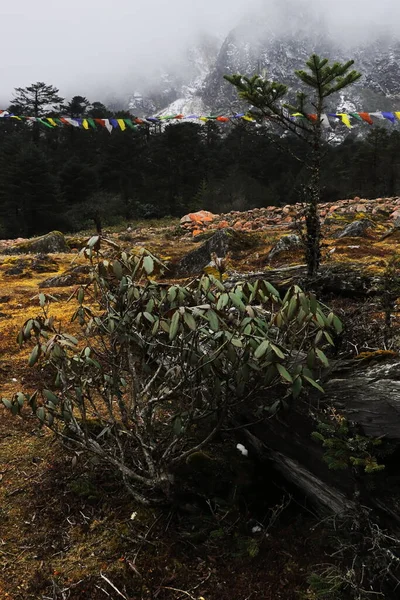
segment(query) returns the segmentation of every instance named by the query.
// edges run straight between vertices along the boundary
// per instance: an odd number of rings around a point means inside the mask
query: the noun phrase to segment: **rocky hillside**
[[[305,61],[313,51],[329,58],[343,61],[353,58],[359,71],[363,74],[363,78],[343,95],[333,97],[330,109],[334,112],[397,110],[400,99],[400,40],[377,32],[376,37],[365,43],[350,43],[346,49],[329,31],[329,27],[318,14],[304,6],[299,10],[298,5],[293,5],[289,1],[276,4],[274,12],[264,15],[250,14],[219,43],[217,39],[207,39],[191,49],[188,55],[186,68],[179,67],[179,76],[165,73],[161,93],[148,90],[133,97],[129,106],[133,111],[170,113],[183,112],[188,115],[193,112],[226,111],[238,109],[235,90],[223,79],[223,75],[239,72],[249,74],[266,72],[269,77],[288,84],[292,88],[298,88],[294,70],[303,67]],[[290,23],[286,17],[290,14]]]
[[[207,211],[202,211],[185,215],[181,220],[181,227],[195,237],[203,233],[207,230],[217,230],[231,228],[241,231],[265,231],[273,229],[295,229],[305,218],[300,216],[303,206],[296,204],[280,207],[270,206],[263,208],[256,208],[245,212],[233,211],[225,214],[215,215]],[[319,213],[323,223],[327,225],[336,221],[340,221],[371,218],[371,222],[378,221],[382,226],[383,222],[389,228],[396,227],[400,218],[400,197],[369,199],[356,198],[352,199],[340,200],[335,203],[323,203],[319,205]]]

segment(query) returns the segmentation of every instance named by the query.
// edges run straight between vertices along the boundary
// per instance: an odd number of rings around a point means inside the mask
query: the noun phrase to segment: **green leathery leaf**
[[[186,324],[192,331],[195,331],[197,327],[196,322],[192,314],[188,312],[185,311],[183,317]]]
[[[225,287],[221,281],[220,281],[212,275],[209,275],[210,279],[215,286],[221,291],[223,292],[225,291]]]
[[[51,402],[55,405],[58,405],[60,399],[49,390],[45,389],[43,390],[43,394],[47,400]]]
[[[332,338],[328,332],[324,331],[324,335],[330,345],[334,346],[334,343]]]
[[[45,410],[43,407],[39,407],[36,412],[36,416],[38,417],[40,421],[44,422],[45,418]]]
[[[26,338],[27,338],[29,334],[32,329],[33,325],[33,320],[31,319],[29,320],[28,320],[25,326],[23,333],[23,337]]]
[[[228,293],[224,293],[219,296],[217,304],[217,310],[220,310],[226,307],[229,301],[229,298]]]
[[[263,340],[259,346],[257,348],[254,353],[254,357],[257,359],[261,358],[265,354],[268,349],[270,345],[270,344],[269,340]]]
[[[152,257],[150,256],[146,256],[143,260],[143,266],[145,270],[148,275],[152,274],[154,270],[154,262]]]
[[[299,300],[305,314],[308,314],[310,311],[310,302],[309,300],[303,292],[299,294]]]
[[[115,260],[112,265],[113,271],[115,275],[118,280],[121,280],[123,276],[123,269],[121,264],[119,261]]]
[[[26,398],[25,397],[21,392],[19,392],[16,394],[16,398],[19,405],[21,407],[23,406]]]
[[[271,348],[274,352],[279,358],[284,359],[285,357],[284,353],[280,350],[280,348],[275,345],[271,343],[271,345],[270,343]]]
[[[173,287],[169,288],[167,295],[169,302],[173,302],[175,299],[177,295],[177,287],[175,286],[171,286]]]
[[[91,237],[87,244],[89,248],[93,248],[99,240],[100,239],[98,235]]]
[[[37,389],[30,397],[28,401],[28,403],[30,406],[33,412],[36,412],[37,406],[36,400],[38,393]]]
[[[31,353],[28,362],[28,364],[31,368],[37,361],[39,356],[40,350],[40,345],[36,345],[33,349]]]
[[[178,331],[179,325],[179,319],[180,315],[178,311],[176,311],[173,316],[170,323],[169,336],[170,341],[172,341],[176,336]]]
[[[234,306],[240,310],[244,311],[247,309],[246,308],[238,293],[233,292],[229,292],[229,297],[231,300]]]
[[[313,314],[316,314],[317,310],[318,304],[317,300],[314,294],[310,294],[309,300],[310,302],[310,309]]]
[[[303,385],[302,378],[299,376],[297,376],[294,380],[292,388],[292,394],[294,398],[298,398],[301,392]]]
[[[182,424],[182,420],[180,416],[176,416],[173,423],[173,431],[176,436],[179,436],[181,433],[183,428]]]
[[[239,348],[243,348],[243,344],[242,340],[238,338],[232,337],[231,342],[232,345]]]
[[[329,362],[326,356],[323,351],[318,348],[316,349],[316,353],[318,357],[324,366],[329,366]]]
[[[334,316],[333,319],[333,325],[335,329],[335,330],[338,334],[341,333],[343,329],[343,325],[339,318],[336,316]]]
[[[266,288],[270,295],[274,296],[275,298],[280,299],[280,295],[279,293],[273,285],[266,281],[264,284]]]
[[[277,362],[276,367],[277,369],[282,378],[289,382],[289,383],[293,383],[293,379],[289,372],[287,370],[282,364],[278,363]]]
[[[311,385],[322,393],[324,393],[324,390],[315,380],[308,376],[303,374],[304,377]]]
[[[292,319],[297,309],[298,305],[297,297],[295,296],[293,296],[290,301],[289,304],[287,311],[287,317],[290,321]]]
[[[206,317],[209,321],[211,329],[216,333],[219,329],[219,325],[218,318],[216,314],[213,310],[208,310],[205,314]]]

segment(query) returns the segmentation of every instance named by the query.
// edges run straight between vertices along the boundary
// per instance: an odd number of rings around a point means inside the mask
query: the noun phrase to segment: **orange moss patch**
[[[370,361],[374,360],[375,361],[386,360],[392,358],[396,358],[399,356],[399,352],[388,350],[377,350],[375,351],[367,352],[363,352],[357,355],[354,359],[361,361]]]

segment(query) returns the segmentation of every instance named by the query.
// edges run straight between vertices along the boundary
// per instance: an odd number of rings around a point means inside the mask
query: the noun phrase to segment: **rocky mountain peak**
[[[348,37],[346,48],[322,17],[303,4],[289,0],[285,0],[276,4],[272,10],[249,13],[222,41],[206,35],[188,51],[182,64],[175,71],[168,74],[168,83],[162,81],[162,91],[159,84],[148,90],[141,99],[142,111],[165,114],[178,112],[187,114],[202,112],[230,111],[239,109],[236,92],[223,78],[224,74],[241,73],[251,75],[255,73],[266,73],[269,78],[285,83],[293,90],[298,89],[298,80],[294,73],[296,69],[303,68],[306,60],[314,52],[331,59],[345,61],[352,57],[355,61],[355,66],[363,75],[362,79],[340,96],[333,97],[330,111],[345,110],[349,107],[354,111],[399,110],[400,102],[400,40],[377,29],[376,38],[362,43]],[[134,112],[137,108],[137,101],[134,97],[129,106]]]

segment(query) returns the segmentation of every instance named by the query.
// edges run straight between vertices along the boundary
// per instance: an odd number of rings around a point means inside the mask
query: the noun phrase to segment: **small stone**
[[[340,239],[346,237],[364,237],[367,229],[374,225],[370,220],[366,219],[357,220],[347,225],[343,231],[339,233],[336,237]]]
[[[300,246],[301,246],[301,242],[300,237],[294,234],[290,234],[292,235],[283,236],[271,250],[268,256],[268,260],[270,260],[282,252],[291,250]]]
[[[217,226],[218,229],[223,229],[229,227],[229,225],[228,221],[224,220],[223,220],[219,222]]]

